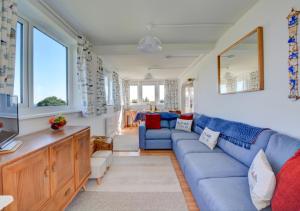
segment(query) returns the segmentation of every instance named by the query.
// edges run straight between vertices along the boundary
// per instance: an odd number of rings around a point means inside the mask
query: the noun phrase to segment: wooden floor
[[[138,152],[114,152],[115,157],[116,156],[169,156],[171,160],[173,165],[181,187],[188,207],[189,211],[199,211],[199,208],[198,208],[194,198],[188,185],[185,179],[175,155],[172,150],[142,150]],[[128,133],[132,134],[137,133],[137,129],[135,128],[131,128],[124,130],[120,133],[124,134],[128,134]]]

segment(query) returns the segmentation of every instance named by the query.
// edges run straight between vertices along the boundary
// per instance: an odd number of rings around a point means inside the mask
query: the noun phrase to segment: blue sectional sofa
[[[210,150],[207,146],[198,141],[199,137],[203,130],[197,123],[197,119],[202,116],[199,114],[194,114],[194,122],[191,133],[182,131],[175,130],[176,120],[161,120],[161,129],[151,130],[147,130],[144,125],[140,125],[139,130],[139,143],[141,149],[173,149],[178,161],[199,207],[201,211],[210,210],[231,211],[256,210],[251,200],[247,176],[249,168],[256,154],[260,149],[264,150],[269,161],[276,175],[282,166],[300,147],[300,141],[272,130],[264,130],[257,138],[256,142],[248,149],[236,145],[219,137],[218,143],[214,150]],[[269,207],[264,210],[272,210]],[[232,124],[229,120],[227,124]]]

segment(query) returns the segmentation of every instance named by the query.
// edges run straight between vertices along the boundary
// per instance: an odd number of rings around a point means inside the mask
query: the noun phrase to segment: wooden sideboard
[[[53,131],[49,129],[18,138],[18,140],[24,141],[22,145],[16,152],[0,156],[0,192],[4,195],[12,195],[15,201],[5,209],[9,211],[42,210],[47,210],[51,211],[62,210],[66,207],[86,183],[90,174],[90,130],[88,127],[68,126],[62,131]]]

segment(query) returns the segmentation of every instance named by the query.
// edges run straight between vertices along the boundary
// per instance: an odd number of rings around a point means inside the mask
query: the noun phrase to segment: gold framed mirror
[[[264,89],[264,66],[263,43],[263,27],[258,27],[249,33],[218,55],[218,82],[219,94],[227,94],[258,91]]]

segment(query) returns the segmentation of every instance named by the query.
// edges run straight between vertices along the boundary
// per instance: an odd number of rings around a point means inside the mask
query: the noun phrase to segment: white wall
[[[91,127],[91,134],[94,135],[105,135],[105,119],[114,115],[119,115],[119,113],[114,113],[113,111],[113,107],[109,107],[108,114],[95,117],[83,118],[80,112],[73,113],[64,115],[67,119],[68,123],[66,124],[70,125],[89,126]],[[40,118],[36,118],[26,119],[20,120],[19,124],[20,130],[20,136],[24,135],[41,130],[51,127],[49,126],[48,121],[49,117],[42,117]]]
[[[195,66],[188,71],[187,76],[194,75],[197,77],[195,95],[197,104],[195,109],[197,112],[228,119],[245,122],[257,126],[266,127],[300,138],[300,101],[295,101],[288,99],[289,90],[288,83],[288,46],[287,42],[288,38],[287,20],[286,18],[292,7],[300,9],[300,0],[261,0],[252,8],[230,29],[220,38],[212,52],[210,53]],[[227,95],[219,95],[217,83],[217,55],[226,48],[258,26],[263,26],[264,30],[265,91]]]

